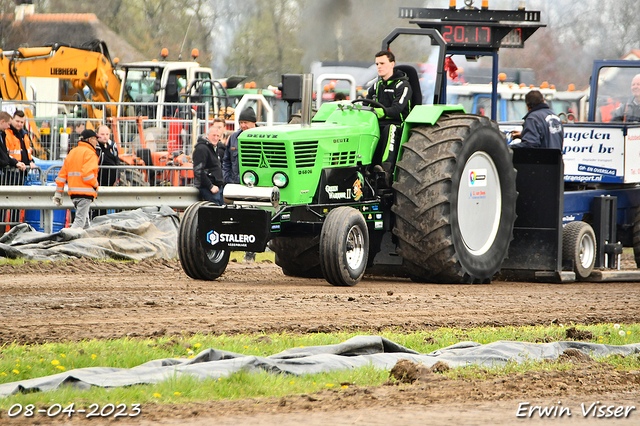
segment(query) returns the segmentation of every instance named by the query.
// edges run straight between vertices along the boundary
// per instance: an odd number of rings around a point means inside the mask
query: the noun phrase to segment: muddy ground
[[[545,284],[498,282],[486,285],[417,285],[406,279],[368,277],[353,288],[330,287],[324,280],[298,279],[284,276],[279,268],[271,263],[231,264],[222,278],[213,282],[193,281],[184,274],[176,261],[155,260],[138,263],[108,263],[81,260],[66,262],[0,266],[0,319],[0,343],[33,343],[69,340],[152,337],[190,333],[237,333],[282,332],[307,333],[340,331],[429,330],[444,326],[463,328],[481,326],[617,323],[640,323],[640,283],[578,284]],[[617,372],[592,363],[576,362],[576,368],[566,372],[535,372],[479,381],[446,380],[436,373],[407,385],[367,388],[356,386],[309,395],[274,399],[211,402],[172,406],[143,405],[143,415],[125,423],[216,425],[269,424],[346,424],[392,425],[409,424],[488,424],[539,423],[549,419],[515,417],[521,402],[547,406],[569,406],[573,416],[553,420],[557,424],[600,424],[601,419],[581,415],[581,404],[601,403],[639,407],[618,421],[625,424],[640,424],[640,372]],[[26,419],[6,419],[6,413],[0,413],[0,423],[20,424]],[[38,422],[62,422],[40,417]],[[83,423],[88,419],[76,418],[72,423]]]

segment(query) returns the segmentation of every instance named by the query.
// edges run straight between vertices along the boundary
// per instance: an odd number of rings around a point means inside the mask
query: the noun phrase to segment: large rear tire
[[[396,218],[393,232],[398,238],[398,250],[413,281],[444,283],[488,283],[499,270],[508,253],[509,244],[513,238],[516,198],[516,173],[512,161],[512,153],[497,125],[485,117],[465,114],[444,115],[432,126],[421,125],[413,128],[408,141],[402,146],[402,155],[397,164],[397,180],[393,186],[396,191],[396,199],[392,208]]]
[[[570,260],[574,262],[574,270],[578,279],[582,280],[587,278],[593,270],[596,259],[596,238],[592,227],[585,222],[579,221],[575,221],[567,224],[563,229],[563,259]]]
[[[320,266],[319,249],[319,235],[313,236],[289,237],[277,237],[269,241],[269,247],[275,252],[275,263],[282,268],[284,274],[288,276],[306,278],[323,278],[322,271]]]
[[[213,203],[205,202],[198,202],[188,207],[182,218],[178,236],[178,256],[183,269],[188,276],[194,279],[203,280],[215,280],[223,274],[229,261],[230,251],[226,250],[213,250],[202,243],[198,233],[198,212],[199,208],[205,205],[213,205]]]
[[[320,236],[320,263],[323,275],[328,282],[335,286],[353,286],[361,280],[368,262],[369,242],[368,230],[364,218],[360,212],[350,207],[338,207],[327,214]]]

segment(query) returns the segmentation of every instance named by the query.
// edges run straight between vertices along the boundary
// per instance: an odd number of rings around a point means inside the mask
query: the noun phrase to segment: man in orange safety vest
[[[96,153],[97,135],[93,130],[87,129],[81,132],[78,146],[72,149],[66,158],[61,169],[56,178],[57,186],[53,201],[57,206],[61,206],[65,183],[67,186],[67,190],[75,207],[76,213],[74,221],[71,228],[81,228],[85,229],[90,227],[90,207],[97,194],[99,184],[97,179],[99,170],[98,157]]]

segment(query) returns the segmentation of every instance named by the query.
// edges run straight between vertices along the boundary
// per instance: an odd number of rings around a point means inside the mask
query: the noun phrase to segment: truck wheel
[[[640,266],[640,204],[636,209],[633,228],[633,246],[635,261],[638,269]]]
[[[198,211],[201,206],[214,204],[207,202],[198,202],[188,207],[182,218],[178,236],[178,254],[180,262],[185,273],[190,277],[194,279],[205,280],[214,280],[223,274],[229,261],[230,251],[226,250],[213,250],[203,245],[198,234]]]
[[[352,286],[358,283],[364,274],[368,259],[369,243],[368,229],[363,216],[360,212],[350,207],[340,207],[330,211],[326,217],[321,231],[319,244],[320,264],[323,275],[330,284],[337,286]]]
[[[288,276],[307,278],[323,278],[320,266],[319,253],[319,235],[306,237],[277,237],[269,241],[269,246],[275,253],[275,263],[282,268],[284,274]]]
[[[584,279],[588,277],[593,270],[596,258],[596,239],[595,234],[591,226],[585,222],[579,221],[575,221],[567,224],[563,230],[563,259],[574,261],[574,269],[578,279]]]
[[[402,155],[397,164],[397,180],[393,185],[396,195],[392,210],[395,214],[394,234],[398,237],[398,250],[412,279],[419,282],[454,283],[488,283],[499,270],[508,253],[509,245],[513,237],[516,200],[516,173],[512,161],[512,153],[497,125],[485,117],[465,114],[443,115],[433,126],[421,125],[412,128],[408,141],[402,146]]]

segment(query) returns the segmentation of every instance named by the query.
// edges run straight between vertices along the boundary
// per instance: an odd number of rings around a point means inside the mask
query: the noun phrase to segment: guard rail
[[[166,205],[175,209],[184,209],[199,200],[199,191],[193,187],[99,187],[98,196],[91,205],[91,209],[121,209],[126,210],[149,206]],[[55,206],[52,201],[55,190],[54,186],[0,186],[0,208],[8,209],[41,210],[41,216],[44,220],[43,226],[44,232],[51,233],[53,228],[53,211],[59,209],[75,209],[70,197],[66,193],[61,206]]]

